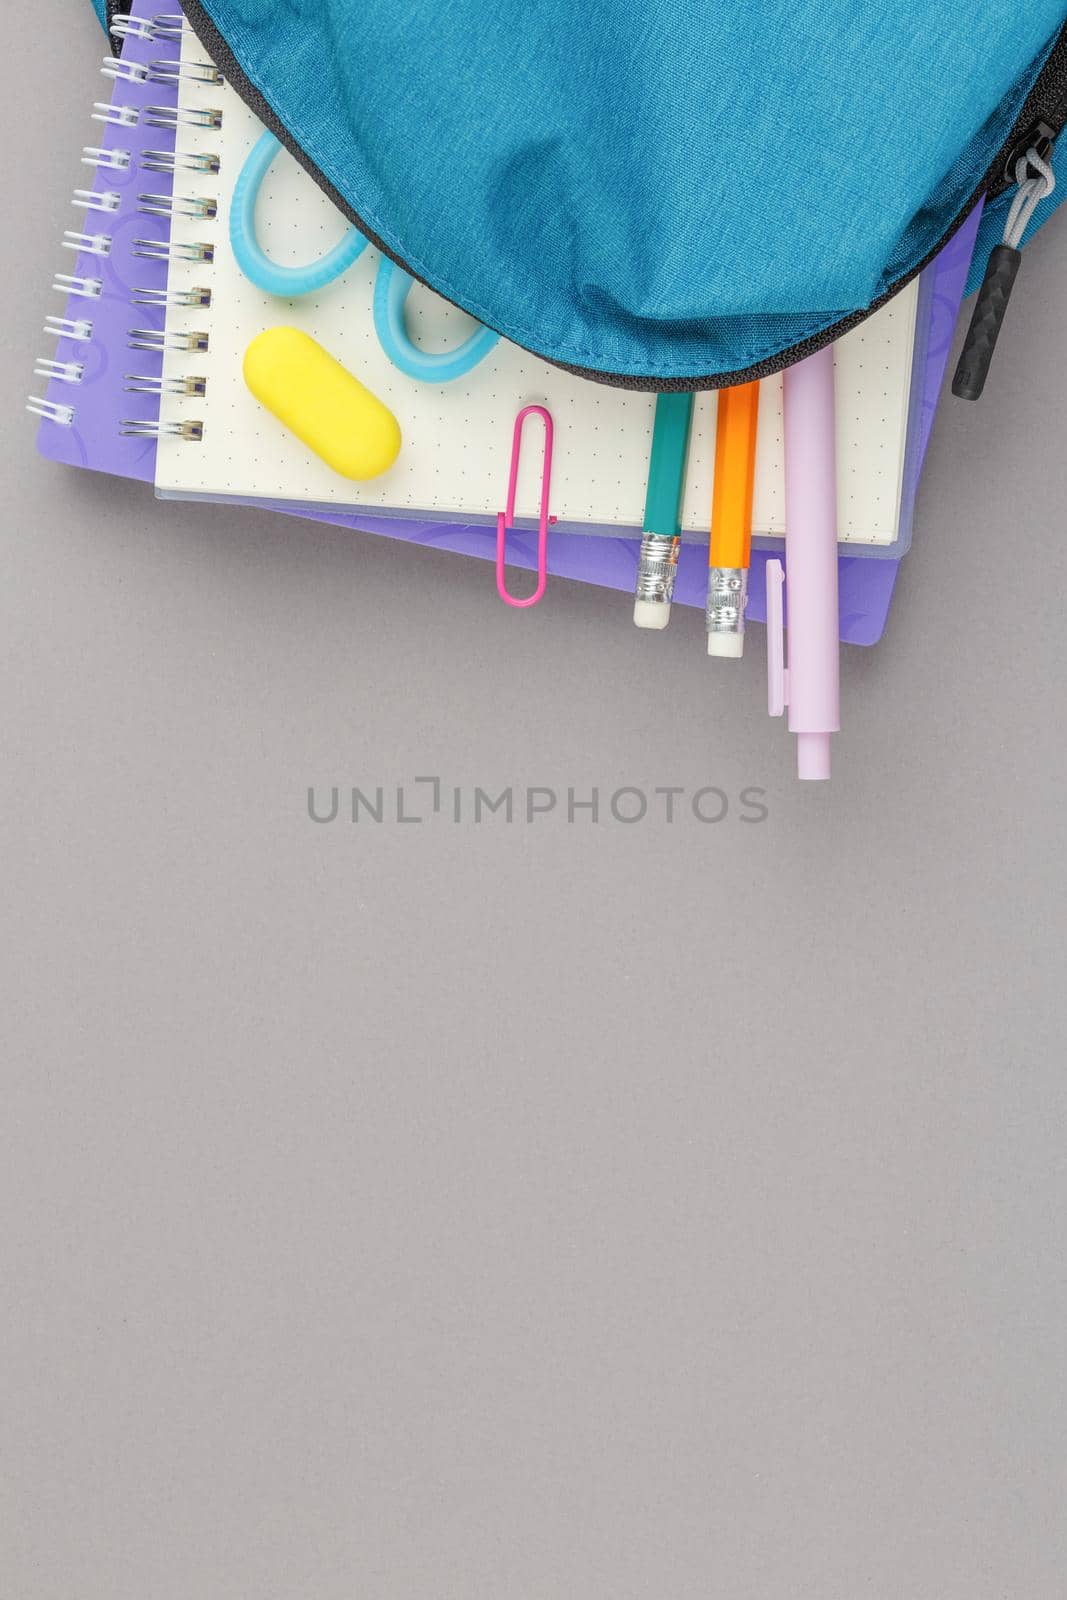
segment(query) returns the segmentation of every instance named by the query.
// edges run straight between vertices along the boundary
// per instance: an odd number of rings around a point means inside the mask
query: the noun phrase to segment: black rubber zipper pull
[[[1017,248],[1001,243],[992,250],[952,384],[953,396],[976,402],[982,395],[1023,255]]]
[[[976,402],[983,392],[1022,259],[1019,247],[1036,208],[1053,193],[1057,182],[1050,163],[1054,139],[1050,129],[1042,123],[1032,130],[1013,165],[1017,191],[1008,214],[1003,241],[992,250],[952,384],[954,396]]]

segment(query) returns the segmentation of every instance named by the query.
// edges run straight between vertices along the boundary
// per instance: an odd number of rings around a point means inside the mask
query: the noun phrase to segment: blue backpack
[[[731,0],[256,0],[182,0],[188,19],[231,83],[353,221],[408,272],[522,347],[582,375],[638,389],[713,388],[776,372],[855,326],[922,269],[983,197],[986,203],[977,273],[1004,235],[1017,244],[1052,212],[1050,150],[1067,116],[1067,11],[1062,0],[974,0],[966,7],[910,0],[889,7],[864,0]],[[995,255],[976,341],[994,339],[1012,276]]]

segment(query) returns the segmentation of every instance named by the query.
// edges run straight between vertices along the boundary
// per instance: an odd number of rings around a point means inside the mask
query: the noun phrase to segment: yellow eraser
[[[278,326],[259,334],[247,348],[243,369],[246,384],[257,400],[336,472],[347,479],[366,480],[379,476],[394,464],[402,444],[399,424],[388,408],[315,340],[297,328]]]

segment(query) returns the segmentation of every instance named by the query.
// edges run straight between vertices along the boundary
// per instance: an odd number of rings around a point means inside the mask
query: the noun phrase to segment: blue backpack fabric
[[[867,0],[761,0],[759,7],[715,0],[349,0],[182,0],[190,21],[234,85],[369,235],[414,275],[515,342],[561,365],[637,387],[714,385],[776,369],[868,311],[915,273],[988,190],[987,242],[994,242],[1009,200],[1006,161],[1032,110],[1034,123],[1067,117],[1063,0],[975,0],[967,7],[917,0],[886,6]]]

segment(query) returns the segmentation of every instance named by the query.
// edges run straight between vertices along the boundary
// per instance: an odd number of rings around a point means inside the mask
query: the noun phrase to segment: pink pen
[[[829,346],[784,372],[786,570],[777,559],[767,564],[768,648],[768,708],[771,715],[781,715],[788,704],[790,730],[798,735],[798,774],[801,779],[829,779],[831,768],[831,734],[840,729],[837,500],[833,347]],[[788,581],[789,663],[785,665],[783,588]]]

